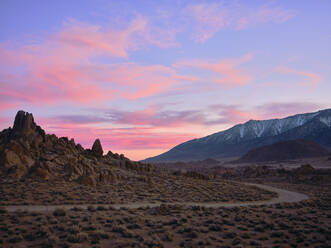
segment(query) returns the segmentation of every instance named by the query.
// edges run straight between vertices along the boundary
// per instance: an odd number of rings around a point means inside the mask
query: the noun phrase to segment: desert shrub
[[[88,211],[92,212],[95,212],[96,210],[94,206],[88,206],[87,210],[88,208]]]
[[[212,231],[218,232],[222,230],[220,225],[211,225],[210,227],[209,225],[209,230]]]
[[[80,243],[84,242],[88,240],[88,235],[86,233],[82,233],[81,232],[77,233],[68,235],[67,240],[68,242],[75,243]]]
[[[6,214],[7,212],[7,211],[4,207],[0,207],[0,214]]]
[[[103,206],[98,206],[97,209],[99,211],[103,211],[107,210],[107,208]]]
[[[192,231],[188,233],[187,236],[189,238],[194,239],[198,237],[198,236],[197,232],[193,231]]]
[[[60,216],[65,216],[66,214],[65,210],[63,209],[56,209],[53,213],[53,215],[57,217]]]
[[[71,210],[76,212],[81,211],[82,211],[82,208],[77,207],[73,207]]]
[[[112,232],[116,232],[121,234],[122,236],[122,237],[126,238],[130,238],[132,237],[132,233],[129,231],[124,227],[119,226],[115,226],[112,228]]]
[[[235,246],[240,244],[241,242],[242,241],[238,238],[236,238],[232,241],[232,245]]]
[[[94,244],[99,243],[100,240],[104,239],[108,239],[109,237],[110,236],[106,233],[101,231],[97,231],[95,232],[89,233],[89,236],[91,240],[92,241],[90,242]]]
[[[228,239],[232,239],[236,237],[236,233],[232,232],[227,232],[229,233],[225,233],[224,238]]]
[[[96,228],[92,223],[91,225],[83,227],[82,228],[83,231],[95,231],[96,229]]]
[[[165,232],[163,236],[162,237],[162,241],[170,242],[173,241],[173,234],[169,233],[170,232]]]
[[[15,235],[14,237],[9,239],[9,242],[12,243],[17,243],[23,240],[23,238],[19,235]]]

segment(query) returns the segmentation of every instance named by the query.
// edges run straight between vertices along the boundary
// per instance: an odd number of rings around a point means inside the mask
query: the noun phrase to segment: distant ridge
[[[300,140],[295,140],[283,141],[275,143],[271,145],[268,145],[256,148],[249,151],[243,156],[237,162],[256,162],[277,161],[281,161],[293,159],[316,157],[326,156],[331,153],[325,149],[314,141],[306,140],[298,139]]]
[[[198,139],[194,139],[183,143],[176,146],[167,152],[151,158],[147,158],[144,162],[171,162],[180,161],[201,160],[209,158],[219,158],[241,156],[250,150],[259,146],[268,145],[281,141],[300,139],[312,140],[327,149],[331,149],[331,109],[326,109],[311,113],[299,114],[280,119],[260,120],[250,120],[243,124],[239,124],[229,129]]]

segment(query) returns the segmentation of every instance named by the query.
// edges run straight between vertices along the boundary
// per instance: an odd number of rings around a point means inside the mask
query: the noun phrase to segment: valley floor
[[[2,208],[0,216],[0,246],[5,247],[236,247],[331,247],[331,191],[330,187],[317,186],[305,184],[273,183],[273,186],[309,194],[310,198],[299,202],[265,205],[227,208],[223,207],[215,208],[197,207],[184,207],[180,205],[165,205],[134,209],[123,208],[119,209],[101,207],[90,207],[86,209],[75,208],[70,210],[59,209],[49,212],[29,212],[25,211],[7,212]]]
[[[152,203],[163,202],[171,203],[184,202],[222,202],[241,201],[239,202],[266,200],[273,198],[278,195],[267,190],[253,186],[243,185],[243,184],[221,179],[215,180],[205,180],[182,176],[176,176],[169,174],[162,175],[159,171],[147,175],[136,173],[129,171],[125,171],[129,176],[112,184],[102,185],[95,187],[85,186],[81,184],[59,180],[39,181],[33,178],[27,178],[20,181],[8,179],[5,177],[0,178],[0,205],[41,205],[86,204],[120,204],[146,202]]]

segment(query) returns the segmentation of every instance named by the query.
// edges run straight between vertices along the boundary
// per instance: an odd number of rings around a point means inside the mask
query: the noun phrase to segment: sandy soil
[[[181,205],[187,207],[193,206],[218,208],[219,207],[229,207],[252,206],[267,205],[280,203],[287,202],[298,202],[309,198],[307,195],[300,193],[277,188],[270,186],[265,185],[248,183],[244,183],[245,185],[250,186],[254,186],[264,190],[270,191],[276,193],[278,197],[268,200],[260,201],[238,202],[180,202],[170,203],[158,202],[152,203],[146,202],[136,203],[122,204],[118,204],[88,205],[84,204],[74,205],[26,205],[6,206],[3,208],[9,212],[14,212],[19,210],[24,211],[36,211],[41,212],[54,211],[59,208],[68,210],[77,207],[84,209],[88,209],[88,207],[96,207],[100,206],[104,207],[109,208],[109,207],[117,209],[124,208],[128,208],[132,209],[146,207],[158,207],[162,204],[175,205]]]
[[[276,187],[309,194],[310,198],[299,202],[281,203],[268,205],[237,207],[227,208],[185,207],[178,205],[171,206],[164,204],[158,207],[131,209],[118,209],[101,207],[84,209],[77,208],[69,210],[59,209],[49,212],[29,212],[25,211],[7,212],[3,208],[0,212],[0,247],[166,247],[268,247],[331,247],[331,188],[309,185],[278,184],[272,183]]]

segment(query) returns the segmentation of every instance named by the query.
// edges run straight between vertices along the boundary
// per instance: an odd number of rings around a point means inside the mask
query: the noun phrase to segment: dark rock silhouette
[[[92,149],[92,153],[97,156],[101,156],[103,155],[103,151],[100,140],[98,139],[96,139],[93,144]]]
[[[113,167],[116,166],[131,170],[151,172],[152,165],[146,165],[139,162],[134,162],[130,160],[123,155],[114,154],[110,152],[105,156],[103,156],[103,150],[99,139],[96,139],[91,150],[85,149],[79,144],[75,144],[74,138],[69,140],[67,137],[58,138],[55,134],[46,134],[44,130],[34,122],[33,114],[22,111],[18,111],[14,123],[13,128],[9,128],[0,132],[0,174],[4,175],[9,178],[20,179],[26,177],[37,178],[41,180],[50,180],[57,179],[77,182],[85,185],[94,186],[101,184],[117,183],[115,182],[123,176],[113,172]]]
[[[44,138],[45,134],[44,130],[41,129],[41,127],[36,125],[33,115],[30,113],[21,110],[19,111],[18,111],[15,117],[15,119],[13,127],[13,131],[12,135],[17,138],[18,137],[27,137],[31,134],[37,135],[38,134]]]

